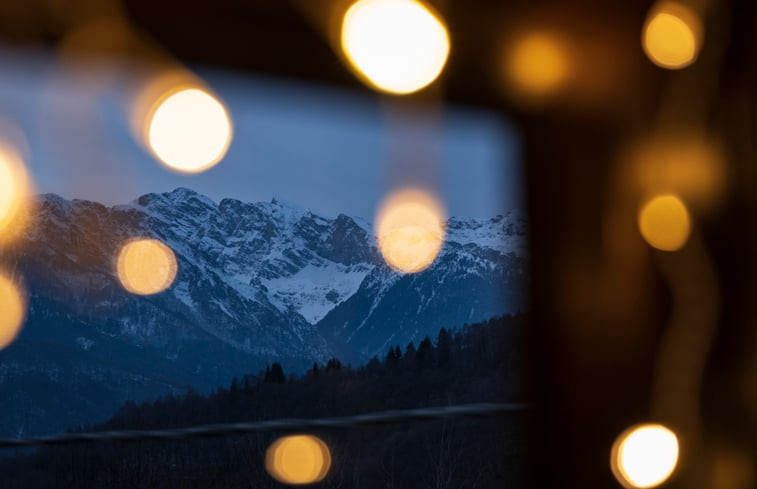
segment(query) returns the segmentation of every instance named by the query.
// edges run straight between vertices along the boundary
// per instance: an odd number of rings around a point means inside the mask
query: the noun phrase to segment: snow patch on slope
[[[315,324],[337,305],[350,297],[357,291],[365,277],[374,267],[368,264],[362,264],[347,266],[329,261],[325,261],[320,264],[309,264],[293,275],[279,277],[261,281],[268,288],[268,299],[281,311],[294,310],[306,319],[310,324]]]

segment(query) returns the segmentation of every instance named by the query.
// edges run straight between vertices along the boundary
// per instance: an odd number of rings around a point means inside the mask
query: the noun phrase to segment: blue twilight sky
[[[227,104],[234,126],[234,136],[227,156],[215,167],[196,176],[177,173],[158,164],[131,136],[127,116],[132,93],[127,68],[81,67],[74,69],[49,56],[0,50],[0,136],[23,148],[38,191],[57,193],[65,197],[95,200],[109,205],[128,203],[144,193],[169,191],[180,186],[189,187],[218,201],[228,196],[246,201],[267,201],[275,197],[332,217],[339,212],[371,219],[377,205],[391,189],[406,186],[423,186],[441,198],[451,216],[488,217],[522,206],[521,160],[516,132],[508,122],[488,112],[457,107],[410,108],[405,101],[377,96],[368,91],[347,91],[295,81],[201,69],[195,70]]]

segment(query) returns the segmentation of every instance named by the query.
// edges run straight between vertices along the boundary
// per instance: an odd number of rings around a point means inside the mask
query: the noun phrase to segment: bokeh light
[[[532,32],[514,41],[508,52],[505,63],[507,78],[519,94],[534,97],[543,97],[551,94],[561,88],[567,78],[569,67],[568,56],[562,44],[551,34],[540,32]]]
[[[13,342],[21,330],[26,312],[26,302],[19,286],[10,279],[7,275],[0,271],[0,351]]]
[[[396,271],[407,273],[417,273],[429,267],[440,253],[445,237],[445,213],[442,207],[434,197],[424,191],[413,189],[404,189],[391,194],[380,207],[375,220],[375,233],[379,248],[387,264]]]
[[[120,250],[117,261],[117,275],[124,288],[131,293],[141,295],[151,295],[161,292],[169,287],[175,279],[178,269],[177,261],[172,250],[160,241],[153,239],[138,239],[127,242]]]
[[[680,198],[671,194],[654,197],[645,203],[640,210],[638,219],[639,229],[643,237],[652,247],[665,251],[676,251],[685,245],[690,235],[691,225],[689,213],[685,205]]]
[[[232,138],[232,124],[227,111],[223,104],[214,96],[204,89],[194,86],[171,89],[157,98],[157,103],[153,102],[144,122],[145,126],[144,135],[146,144],[158,159],[171,168],[181,172],[196,173],[209,169],[216,164],[225,156]]]
[[[681,197],[690,207],[706,208],[718,203],[725,192],[728,177],[724,153],[720,144],[703,133],[694,131],[666,132],[656,137],[650,138],[637,145],[630,156],[631,172],[623,177],[636,182],[640,191],[650,194],[672,193]]]
[[[658,424],[645,424],[631,427],[618,437],[613,446],[611,454],[611,465],[614,475],[625,487],[634,488],[649,488],[659,485],[669,478],[677,465],[679,453],[679,446],[677,437],[670,429]]]
[[[30,181],[24,164],[20,155],[11,147],[0,143],[0,243],[9,241],[17,236],[22,232],[27,220],[27,214],[32,192]]]
[[[450,44],[447,28],[441,19],[426,6],[416,0],[360,0],[351,6],[344,15],[341,32],[342,49],[353,68],[374,88],[396,94],[407,94],[420,90],[431,83],[439,76],[445,65],[449,54]]]
[[[144,54],[138,51],[140,42],[139,36],[124,16],[120,15],[104,15],[95,17],[75,24],[68,30],[57,45],[57,51],[65,63],[80,62],[83,56],[122,57]]]
[[[310,435],[293,435],[279,438],[268,448],[265,461],[267,470],[272,477],[285,484],[308,484],[317,482],[326,477],[331,465],[331,456],[327,445],[317,437]]]
[[[652,8],[643,29],[642,38],[642,45],[645,52],[652,62],[663,68],[672,69],[681,69],[693,63],[697,58],[702,41],[702,24],[696,13],[683,5],[673,2],[663,2]]]
[[[712,469],[710,487],[721,489],[752,489],[757,486],[757,466],[754,462],[754,457],[750,452],[749,447],[742,442],[731,440],[719,439],[710,444],[711,449]],[[754,378],[749,375],[750,381]]]

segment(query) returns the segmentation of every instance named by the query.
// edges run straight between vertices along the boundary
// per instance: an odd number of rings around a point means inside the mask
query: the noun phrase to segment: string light
[[[681,69],[693,63],[698,55],[702,40],[702,23],[694,11],[678,3],[672,2],[663,2],[652,8],[643,29],[642,38],[643,49],[651,61],[661,67],[669,69]]]
[[[327,475],[331,464],[331,456],[327,445],[317,437],[310,435],[293,435],[277,439],[267,450],[265,464],[270,475],[279,481],[286,484],[308,484],[320,481]]]
[[[675,195],[669,194],[654,197],[645,203],[639,213],[638,223],[640,232],[649,245],[662,251],[676,251],[685,245],[689,238],[691,227],[690,217],[687,209],[683,202]]]
[[[138,239],[129,242],[121,248],[117,261],[117,275],[124,288],[131,293],[139,295],[151,295],[161,292],[169,287],[174,281],[178,268],[175,256],[172,250],[160,241],[153,239]]]
[[[377,213],[375,229],[378,245],[383,257],[389,266],[397,271],[405,273],[417,273],[431,265],[441,250],[445,236],[444,218],[445,214],[442,207],[434,197],[423,191],[415,189],[404,189],[394,193],[387,198]]]
[[[439,76],[445,65],[449,54],[450,44],[447,28],[441,19],[425,5],[416,0],[360,0],[349,8],[343,18],[341,33],[342,49],[353,68],[373,87],[386,92],[397,94],[407,94],[420,90],[431,83]]]
[[[667,480],[674,471],[678,461],[679,449],[678,439],[671,430],[660,424],[644,424],[629,428],[616,439],[611,452],[611,468],[618,481],[626,487],[633,488],[649,488],[657,486]]]
[[[18,285],[11,280],[6,274],[0,272],[0,350],[4,349],[14,341],[21,330],[26,311],[26,303]]]

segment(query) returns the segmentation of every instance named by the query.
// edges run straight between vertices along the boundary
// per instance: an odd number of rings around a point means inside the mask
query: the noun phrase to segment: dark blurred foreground
[[[357,370],[334,359],[312,369],[302,378],[287,377],[277,363],[256,375],[233,380],[230,387],[205,398],[191,392],[181,397],[168,397],[149,404],[127,403],[109,422],[92,430],[137,429],[160,429],[195,425],[280,418],[308,418],[338,416],[381,410],[446,405],[484,401],[521,401],[525,398],[522,331],[526,318],[518,315],[469,326],[452,333],[443,328],[434,342],[427,338],[418,345],[394,346],[381,361],[376,358]],[[453,488],[524,487],[528,436],[528,416],[522,412],[492,419],[413,423],[315,433],[327,443],[332,455],[332,467],[326,479],[312,487]],[[6,488],[198,488],[254,488],[283,487],[266,473],[264,459],[267,448],[276,438],[276,432],[194,441],[97,443],[43,449],[35,454],[6,459],[0,466]]]

